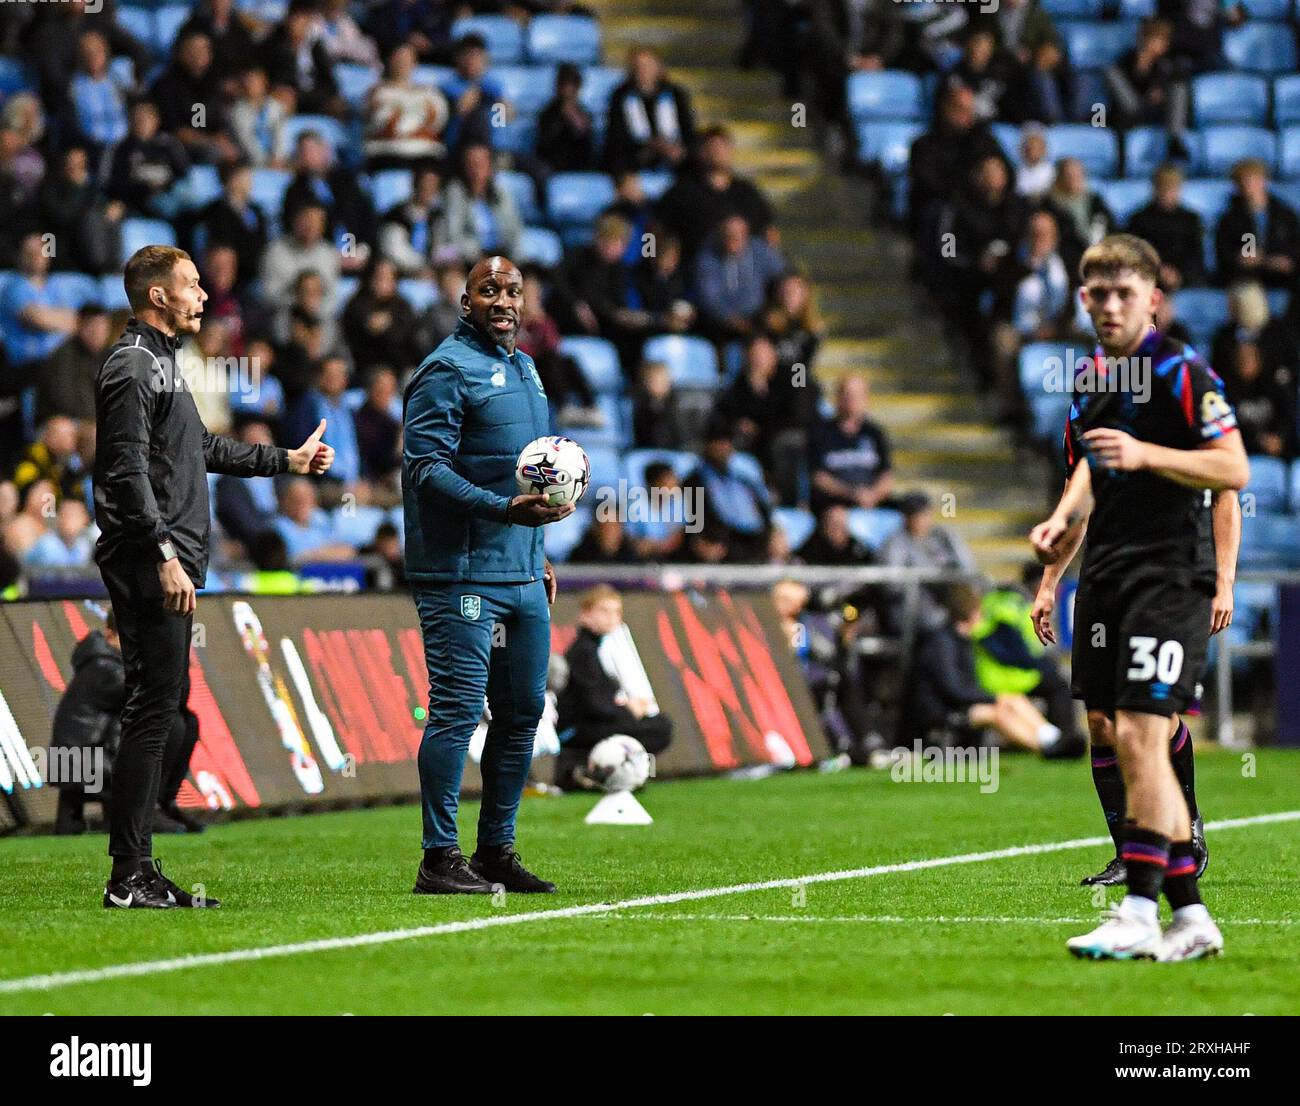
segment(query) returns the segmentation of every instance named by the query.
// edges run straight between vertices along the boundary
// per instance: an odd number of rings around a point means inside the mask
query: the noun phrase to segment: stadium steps
[[[938,325],[909,279],[910,247],[903,234],[870,223],[878,200],[864,180],[840,173],[822,155],[813,119],[800,127],[798,106],[782,95],[780,77],[764,69],[742,70],[735,66],[744,35],[740,0],[586,0],[601,19],[607,65],[622,64],[630,47],[646,43],[660,50],[672,77],[691,93],[700,126],[725,122],[736,140],[736,167],[762,189],[776,210],[785,253],[811,277],[829,331],[816,360],[817,378],[829,394],[844,371],[866,371],[871,382],[873,414],[887,427],[894,442],[899,488],[924,490],[939,504],[946,493],[956,497],[957,513],[947,521],[969,541],[984,569],[999,579],[1015,576],[1027,552],[1024,535],[1039,516],[1043,489],[1007,479],[1025,466],[1004,433],[988,424],[985,402],[960,372]]]

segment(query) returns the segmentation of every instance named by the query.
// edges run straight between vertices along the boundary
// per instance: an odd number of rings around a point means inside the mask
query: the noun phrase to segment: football
[[[649,778],[651,767],[651,757],[639,741],[627,735],[614,735],[599,742],[590,752],[587,763],[587,775],[608,792],[635,791],[644,785]]]
[[[586,453],[576,441],[563,436],[547,436],[534,440],[525,447],[518,458],[516,470],[517,485],[521,494],[545,494],[550,505],[557,506],[578,502],[588,487],[590,480],[590,464]]]

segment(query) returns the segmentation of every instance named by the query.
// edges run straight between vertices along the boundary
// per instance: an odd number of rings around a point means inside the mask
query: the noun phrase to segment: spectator
[[[494,119],[506,122],[513,116],[513,109],[506,99],[504,86],[499,79],[489,72],[489,58],[485,40],[479,34],[469,33],[456,41],[452,61],[454,71],[441,87],[451,106],[451,120],[443,137],[447,147],[457,156],[468,146],[484,146],[491,150],[495,131]]]
[[[783,275],[772,285],[761,319],[761,330],[775,344],[779,367],[776,384],[787,405],[789,425],[807,428],[816,416],[822,393],[812,370],[826,327],[817,308],[808,279],[801,272],[790,270]]]
[[[257,336],[250,339],[244,347],[245,361],[248,369],[247,386],[236,391],[230,397],[232,418],[236,424],[251,417],[264,422],[271,428],[273,442],[285,412],[286,399],[283,384],[273,371],[275,360],[274,348],[266,338]],[[212,299],[208,300],[207,310],[211,309]]]
[[[277,505],[275,479],[271,477],[240,478],[222,474],[215,482],[214,507],[216,518],[227,537],[240,543],[249,551],[253,550],[259,535],[275,528]],[[274,445],[269,423],[256,418],[248,418],[237,425],[234,436],[243,444]]]
[[[57,305],[48,285],[50,258],[42,234],[31,232],[23,235],[19,243],[18,272],[6,281],[0,295],[0,330],[10,375],[11,394],[16,394],[26,383],[27,370],[50,355],[75,328],[77,315],[73,308]]]
[[[1070,105],[1073,90],[1071,81],[1072,71],[1068,65],[1060,42],[1053,38],[1045,38],[1032,48],[1028,62],[1021,71],[1019,84],[1005,99],[1011,109],[1011,122],[1036,121],[1051,125],[1067,122],[1070,117]]]
[[[70,79],[77,67],[81,36],[84,31],[93,31],[105,38],[110,55],[131,57],[135,74],[144,75],[152,61],[148,48],[130,35],[117,23],[114,0],[102,0],[98,13],[87,12],[85,4],[61,4],[38,10],[23,38],[24,53],[37,73],[41,100],[48,106],[63,104],[67,93]]]
[[[389,57],[384,80],[375,85],[367,97],[364,150],[368,167],[372,172],[383,169],[412,168],[441,160],[446,153],[442,137],[451,116],[446,97],[438,88],[416,82],[413,76],[417,63],[416,51],[411,45],[398,45]]]
[[[1227,285],[1243,280],[1259,280],[1268,287],[1290,287],[1294,285],[1300,256],[1300,220],[1291,208],[1268,192],[1268,167],[1259,159],[1245,159],[1234,166],[1231,174],[1236,190],[1216,229],[1215,240],[1218,282]]]
[[[200,34],[206,37],[210,45],[212,61],[211,71],[223,100],[233,99],[248,60],[256,55],[256,27],[253,19],[236,9],[234,0],[199,0],[188,19],[181,27],[177,35],[178,44],[193,34]]]
[[[298,564],[311,561],[328,562],[350,560],[357,554],[354,548],[333,538],[331,522],[327,513],[319,507],[316,487],[305,477],[296,477],[285,482],[279,492],[279,512],[274,523],[277,532],[284,542],[291,564]]]
[[[649,257],[640,258],[632,274],[632,284],[626,300],[631,307],[648,313],[650,330],[657,333],[683,333],[691,330],[696,318],[696,309],[689,299],[689,286],[680,242],[676,235],[657,229],[654,233],[656,248]]]
[[[350,13],[348,0],[322,0],[316,36],[324,45],[327,56],[332,64],[344,63],[363,66],[373,70],[380,65],[380,55],[376,43],[363,32]]]
[[[1014,57],[997,46],[995,29],[990,25],[982,22],[974,24],[967,30],[961,58],[945,79],[946,83],[963,85],[971,90],[976,120],[989,122],[1004,118],[1003,101],[1014,81],[1016,65]]]
[[[812,508],[818,514],[833,503],[852,507],[876,507],[892,494],[893,480],[888,439],[883,429],[868,417],[868,387],[865,375],[850,373],[841,377],[837,386],[835,414],[815,424],[809,436],[809,465],[812,487]]]
[[[1180,78],[1179,66],[1172,54],[1172,26],[1166,19],[1150,17],[1142,21],[1136,46],[1126,52],[1105,74],[1116,105],[1119,125],[1124,128],[1162,122],[1169,132],[1171,153],[1180,158],[1188,156],[1184,139],[1188,124],[1190,104],[1188,83]]]
[[[1262,287],[1256,282],[1237,284],[1229,292],[1230,320],[1215,335],[1212,347],[1212,362],[1223,379],[1227,394],[1238,414],[1238,422],[1247,452],[1290,460],[1296,453],[1296,396],[1295,379],[1290,368],[1273,362],[1266,332],[1269,321],[1268,303]]]
[[[261,269],[262,293],[267,304],[286,303],[300,275],[308,271],[314,272],[321,279],[325,293],[325,311],[332,312],[336,303],[340,264],[338,253],[324,238],[327,214],[325,206],[311,200],[297,208],[289,225],[291,234],[272,240],[263,255]]]
[[[190,162],[185,149],[175,137],[160,130],[158,109],[151,100],[141,98],[133,101],[130,108],[130,129],[128,135],[111,150],[105,194],[135,216],[167,219],[176,215],[179,209],[175,188],[189,170]]]
[[[601,584],[581,595],[577,634],[565,655],[569,678],[557,702],[560,730],[574,729],[574,733],[562,747],[556,766],[556,784],[562,787],[581,786],[587,757],[593,747],[606,738],[619,733],[636,739],[652,756],[666,751],[672,740],[672,723],[652,699],[629,694],[617,678],[608,674],[599,656],[599,647],[608,636],[620,632],[623,626],[622,600],[613,587]]]
[[[292,225],[299,208],[307,204],[321,204],[327,212],[326,234],[340,250],[342,269],[350,272],[362,269],[368,256],[368,247],[375,239],[375,217],[371,201],[361,188],[355,173],[337,162],[331,145],[318,131],[304,131],[298,137],[294,176],[284,195],[282,225]]]
[[[226,326],[232,354],[243,355],[245,342],[245,317],[249,310],[248,301],[237,287],[239,258],[235,250],[228,245],[218,244],[208,248],[203,252],[200,270],[204,289],[208,294],[203,313],[204,319],[219,321]]]
[[[401,431],[400,420],[401,402],[396,375],[390,367],[381,365],[372,368],[366,376],[366,400],[356,411],[354,419],[363,479],[396,487],[401,462],[400,437]]]
[[[518,252],[524,224],[510,190],[498,185],[494,177],[490,146],[476,142],[468,142],[461,147],[458,175],[447,186],[440,232],[440,243],[466,263],[471,264],[483,256],[495,253],[511,256]]]
[[[614,512],[604,513],[598,510],[596,516],[588,526],[582,539],[569,554],[568,561],[577,564],[633,564],[639,561],[635,544],[628,535],[621,521]]]
[[[850,72],[875,71],[899,67],[906,60],[907,36],[905,22],[896,6],[888,0],[872,0],[862,3],[851,0],[814,0],[808,6],[807,72],[812,79],[817,107],[828,120],[847,122],[845,88]]]
[[[553,172],[589,171],[594,165],[594,128],[591,114],[581,103],[580,96],[583,80],[581,68],[566,61],[558,67],[555,84],[555,96],[543,109],[539,117],[536,156]]]
[[[554,294],[562,321],[579,332],[608,338],[620,347],[620,355],[625,359],[634,353],[633,336],[629,324],[637,321],[627,308],[630,274],[623,261],[631,231],[625,220],[613,215],[605,215],[597,221],[593,243],[570,252],[557,272]]]
[[[415,346],[417,350],[432,351],[453,332],[461,317],[460,299],[466,283],[467,269],[458,259],[441,262],[435,269],[435,277],[440,295],[421,313],[416,322],[414,333]]]
[[[157,104],[161,128],[182,144],[190,158],[202,162],[215,163],[238,156],[238,147],[227,131],[227,119],[219,72],[213,65],[212,41],[203,31],[193,28],[178,36],[170,65],[150,89],[149,97]]]
[[[383,563],[380,569],[367,568],[367,587],[373,589],[405,589],[408,585],[405,573],[405,560],[402,547],[402,540],[396,525],[389,521],[384,521],[376,529],[372,542],[358,550],[361,554],[377,558]]]
[[[703,534],[694,536],[697,542],[702,536],[706,543],[719,543],[725,547],[725,559],[734,563],[761,563],[767,560],[772,536],[770,497],[766,487],[735,458],[734,429],[724,418],[713,418],[706,429],[703,453],[698,465],[683,481],[683,486],[703,514],[705,525]]]
[[[282,150],[285,121],[291,113],[292,94],[277,89],[277,94],[272,94],[265,68],[251,64],[239,77],[240,92],[231,109],[231,131],[242,157],[255,167],[282,168],[283,164]]]
[[[1171,22],[1173,33],[1171,51],[1181,70],[1189,75],[1228,68],[1222,49],[1222,31],[1225,26],[1232,27],[1240,25],[1246,18],[1244,8],[1240,3],[1222,4],[1213,0],[1157,0],[1157,14]]]
[[[364,27],[385,57],[400,44],[409,44],[414,47],[422,63],[446,63],[451,53],[451,28],[457,12],[454,7],[439,0],[380,0],[379,4],[369,7]]]
[[[932,504],[926,493],[914,492],[900,498],[899,505],[903,515],[903,527],[886,540],[880,550],[880,562],[888,567],[942,569],[975,573],[977,568],[973,553],[956,531],[935,524]],[[937,584],[921,589],[916,625],[923,631],[936,628],[945,622],[946,616],[942,606],[943,588]],[[896,629],[901,629],[903,595],[898,592],[894,612]]]
[[[364,376],[377,365],[407,366],[427,352],[412,349],[411,338],[415,320],[414,310],[398,291],[396,267],[388,259],[375,255],[367,268],[357,292],[345,307],[342,318],[342,333],[357,373]]]
[[[657,244],[654,238],[647,235],[652,219],[652,206],[646,196],[641,172],[627,169],[615,175],[615,200],[601,213],[616,215],[629,224],[629,238],[623,261],[627,267],[634,268],[642,261],[649,246],[652,253]]]
[[[80,34],[77,69],[70,83],[69,96],[72,117],[79,134],[97,150],[101,151],[122,140],[127,131],[126,92],[109,69],[110,54],[107,41],[99,31],[89,30]]]
[[[1054,183],[1056,170],[1048,154],[1045,128],[1040,123],[1026,123],[1021,131],[1020,162],[1016,178],[1016,192],[1028,200],[1035,202],[1041,201]]]
[[[47,479],[39,479],[29,484],[21,494],[21,509],[5,526],[4,543],[8,550],[20,562],[32,547],[49,529],[49,522],[56,516],[59,493],[55,483]]]
[[[595,395],[576,360],[560,350],[561,332],[555,321],[546,311],[544,287],[540,272],[535,268],[526,268],[523,273],[523,300],[516,346],[533,359],[548,399],[559,423],[572,426],[603,426],[605,421]]]
[[[44,179],[39,193],[37,207],[42,229],[53,234],[61,247],[54,261],[55,268],[100,274],[116,266],[120,248],[120,223],[126,209],[119,201],[106,202],[90,170],[87,148],[74,144],[63,151],[57,170]]]
[[[686,91],[666,77],[662,61],[653,49],[642,46],[633,49],[628,55],[626,80],[614,89],[609,102],[603,160],[607,172],[614,173],[627,169],[674,170],[681,166],[695,136],[694,114]]]
[[[696,260],[696,296],[702,324],[715,339],[724,341],[747,337],[754,333],[759,313],[766,301],[769,284],[786,271],[787,265],[781,254],[763,239],[751,237],[748,223],[743,216],[736,214],[727,217],[720,226],[714,242],[704,248]]]
[[[413,170],[413,187],[410,199],[394,206],[382,215],[379,232],[379,246],[381,253],[395,264],[401,276],[428,279],[434,277],[433,260],[441,245],[439,236],[444,227],[444,207],[441,170],[432,165],[424,165]]]
[[[33,94],[19,91],[9,94],[0,110],[0,133],[5,137],[0,153],[3,157],[3,172],[16,183],[23,204],[30,202],[41,185],[45,175],[46,163],[41,151],[46,145],[45,113],[39,99]]]
[[[821,514],[813,532],[796,551],[796,559],[802,564],[852,567],[873,564],[874,557],[870,549],[854,537],[850,529],[848,507],[836,504],[827,507]]]
[[[337,354],[330,354],[321,358],[314,368],[314,386],[293,404],[286,421],[286,432],[291,441],[302,427],[307,427],[308,436],[323,418],[327,421],[336,456],[329,475],[349,488],[361,480],[361,455],[352,408],[345,399],[349,378],[347,359]]]
[[[95,421],[95,379],[104,352],[111,340],[108,313],[98,304],[89,303],[77,310],[76,330],[46,361],[36,376],[36,418],[38,423],[47,424],[56,416],[63,415],[75,420]]]
[[[658,209],[659,217],[680,240],[687,256],[692,257],[728,216],[739,213],[745,220],[751,235],[764,238],[773,247],[780,242],[770,205],[755,185],[734,175],[734,143],[729,132],[723,127],[714,127],[703,132],[696,147],[695,162],[691,170],[682,174],[661,199]]]
[[[684,490],[672,465],[663,461],[652,461],[645,466],[644,480],[649,510],[635,513],[630,506],[626,529],[631,538],[637,560],[659,562],[681,560],[685,549],[686,525],[695,521],[691,504],[687,502]]]
[[[295,311],[310,319],[320,332],[320,343],[325,350],[332,351],[339,346],[341,339],[341,330],[333,309],[328,300],[326,286],[320,274],[314,270],[304,270],[298,274],[293,283],[292,298],[285,308],[278,309],[272,319],[275,338],[283,342],[290,336],[292,329],[292,319]]]
[[[229,331],[221,320],[204,317],[197,335],[183,340],[178,355],[178,361],[205,428],[212,434],[225,434],[233,423],[230,398],[238,385],[238,365],[230,350]]]
[[[258,262],[267,244],[268,232],[265,214],[252,199],[253,173],[251,165],[247,160],[241,159],[224,163],[218,168],[223,192],[202,210],[196,224],[201,227],[206,250],[211,251],[214,247],[225,246],[234,249],[237,261],[237,282],[244,286],[256,279]]]
[[[30,445],[14,470],[13,480],[20,493],[35,486],[49,484],[52,488],[55,503],[70,498],[86,501],[86,489],[90,473],[77,449],[77,425],[73,419],[61,414],[53,416],[44,423],[39,440]]]
[[[1056,181],[1046,197],[1046,203],[1057,219],[1060,230],[1061,251],[1068,273],[1077,273],[1079,260],[1086,249],[1100,241],[1114,229],[1114,220],[1100,195],[1090,187],[1084,165],[1078,158],[1068,157],[1058,161]]]
[[[766,470],[773,466],[772,446],[777,434],[785,427],[789,413],[785,392],[777,382],[778,360],[776,347],[766,335],[759,333],[750,337],[745,348],[745,362],[741,372],[718,398],[714,411],[735,428],[735,443],[737,447],[758,457]]]
[[[1029,65],[1036,51],[1045,44],[1060,45],[1060,37],[1050,16],[1044,9],[1039,0],[1002,0],[993,14],[993,22],[998,38],[998,46],[1010,52],[1022,66]]]
[[[674,391],[669,365],[662,362],[646,362],[640,366],[637,383],[633,393],[633,440],[636,447],[643,449],[681,449],[684,445],[679,397]]]
[[[1153,198],[1130,218],[1127,231],[1151,242],[1161,257],[1161,287],[1167,293],[1204,284],[1206,279],[1204,229],[1200,216],[1181,202],[1183,181],[1183,172],[1174,164],[1165,164],[1158,168],[1153,176]]]
[[[30,569],[69,568],[81,568],[91,565],[93,550],[90,517],[85,502],[67,497],[59,504],[53,527],[45,532],[26,553],[24,564]]]
[[[292,0],[284,20],[263,43],[264,65],[273,88],[277,87],[292,95],[294,112],[301,114],[323,114],[342,119],[347,115],[347,105],[340,94],[329,55],[320,33],[320,20],[314,0]]]

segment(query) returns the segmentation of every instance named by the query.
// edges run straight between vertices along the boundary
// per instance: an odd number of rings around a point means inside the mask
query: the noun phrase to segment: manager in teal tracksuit
[[[406,569],[420,616],[430,683],[429,711],[418,759],[422,796],[424,853],[414,889],[416,893],[487,893],[499,884],[511,891],[552,892],[555,886],[525,870],[514,850],[515,822],[543,706],[550,645],[550,606],[555,594],[554,574],[543,553],[541,526],[571,513],[573,506],[549,507],[543,495],[516,495],[515,463],[526,444],[549,432],[548,401],[532,359],[515,348],[522,301],[522,276],[506,257],[489,257],[475,266],[468,277],[457,328],[418,368],[405,388],[403,477]],[[491,718],[481,762],[483,788],[476,853],[467,862],[458,846],[456,817],[465,755],[487,694]]]

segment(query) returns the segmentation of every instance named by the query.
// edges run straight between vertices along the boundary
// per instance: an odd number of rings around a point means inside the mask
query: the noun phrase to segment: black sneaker
[[[211,909],[220,907],[220,900],[204,895],[197,896],[185,891],[164,875],[160,859],[154,859],[152,869],[144,874],[155,887],[165,895],[171,895],[175,906],[182,908],[203,909]]]
[[[143,871],[139,870],[120,880],[110,880],[104,889],[103,906],[110,909],[171,909],[178,905],[173,896],[156,885]]]
[[[436,862],[422,860],[418,872],[413,894],[491,894],[496,891],[497,885],[483,878],[471,868],[458,847],[450,847]]]
[[[1100,873],[1081,879],[1081,886],[1097,885],[1102,886],[1115,886],[1126,882],[1127,876],[1126,864],[1120,857],[1115,856]]]
[[[1209,852],[1204,832],[1204,825],[1203,818],[1198,814],[1192,824],[1192,834],[1191,843],[1193,856],[1197,863],[1196,879],[1200,880],[1208,866]]]
[[[537,876],[527,870],[511,844],[497,847],[479,847],[470,861],[471,868],[484,878],[503,885],[507,891],[525,893],[556,893],[556,885]]]

